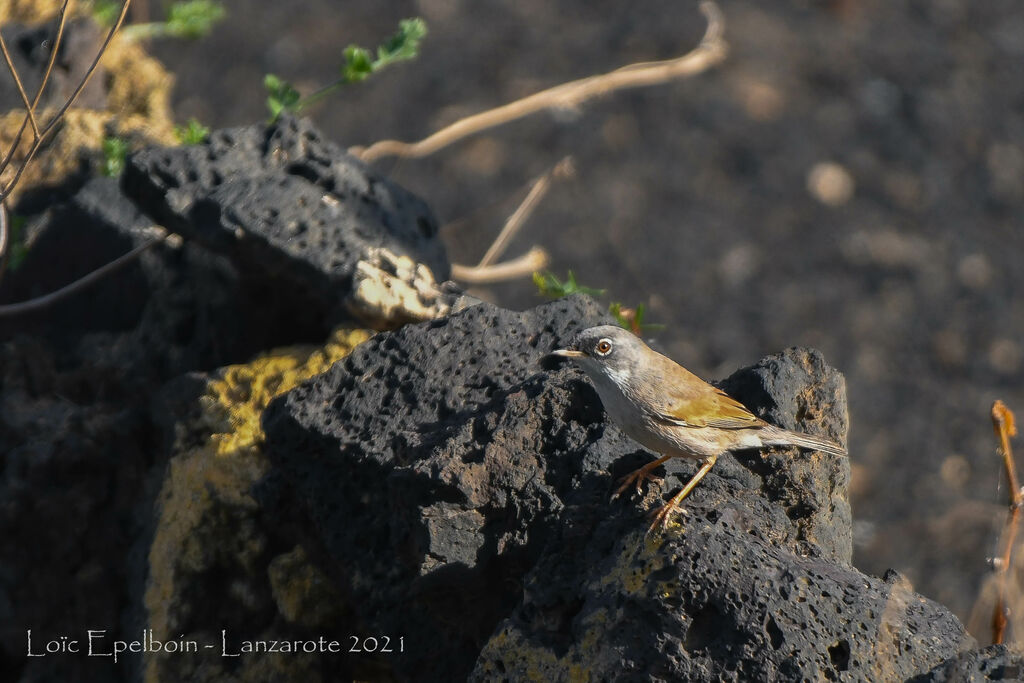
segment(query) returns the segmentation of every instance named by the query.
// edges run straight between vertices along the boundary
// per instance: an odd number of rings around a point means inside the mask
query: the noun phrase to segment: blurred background
[[[1005,520],[1007,495],[988,410],[996,398],[1024,412],[1024,251],[1024,5],[1017,0],[845,0],[766,3],[722,0],[730,53],[725,63],[691,79],[613,94],[575,111],[543,113],[479,135],[420,160],[381,160],[373,166],[425,198],[437,214],[453,262],[476,264],[533,179],[571,154],[575,177],[556,183],[507,252],[514,257],[536,244],[548,249],[556,276],[573,269],[580,283],[608,291],[603,300],[647,305],[647,320],[665,325],[650,335],[658,347],[704,378],[716,379],[790,345],[815,346],[848,378],[855,565],[874,575],[895,567],[919,590],[969,620]],[[695,2],[431,0],[360,3],[227,1],[228,17],[200,42],[154,41],[148,47],[176,76],[173,111],[180,122],[192,116],[211,128],[247,125],[267,118],[263,75],[274,72],[307,93],[336,78],[346,44],[376,46],[395,31],[400,19],[419,15],[430,27],[419,56],[329,97],[308,112],[327,137],[346,147],[388,138],[415,141],[458,119],[560,83],[639,62],[677,57],[695,47],[707,26]],[[528,278],[472,291],[505,307],[526,308],[542,301]],[[990,611],[972,629],[984,641]]]

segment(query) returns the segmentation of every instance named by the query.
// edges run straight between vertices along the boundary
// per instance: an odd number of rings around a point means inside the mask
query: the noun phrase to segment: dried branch
[[[506,221],[501,231],[478,264],[478,268],[489,266],[504,253],[510,241],[532,214],[551,186],[552,179],[559,179],[571,177],[574,173],[571,157],[565,157],[550,170],[545,173],[536,180],[525,198],[513,213]]]
[[[617,90],[659,84],[675,79],[696,75],[719,63],[726,57],[728,49],[723,37],[724,19],[717,5],[707,0],[699,5],[708,22],[707,30],[699,46],[685,55],[671,60],[631,64],[611,72],[582,79],[559,85],[497,108],[464,118],[420,141],[413,143],[390,140],[379,141],[365,148],[353,147],[349,152],[369,162],[388,156],[411,158],[423,157],[466,137],[546,109],[576,108],[588,100]]]
[[[2,33],[0,33],[0,49],[26,109],[27,115],[33,129],[34,134],[38,139],[39,133],[38,124],[35,117],[34,107],[29,101],[23,85],[16,68],[12,60]]]
[[[1003,642],[1009,615],[1009,607],[1007,598],[1008,586],[1008,574],[1012,559],[1012,554],[1019,525],[1021,508],[1024,498],[1018,482],[1009,439],[1017,434],[1014,415],[1001,401],[997,400],[992,406],[991,415],[995,432],[1000,444],[998,449],[1003,460],[1009,484],[1009,512],[1003,537],[1002,554],[994,560],[998,586],[996,602],[992,617],[993,643],[998,644]]]
[[[112,27],[85,74],[72,94],[51,118],[45,127],[35,139],[14,177],[8,185],[0,190],[0,201],[4,200],[16,186],[26,168],[42,146],[48,134],[53,131],[88,83],[95,71],[110,42],[125,20],[131,0],[125,0],[118,18]],[[42,89],[45,85],[45,80],[37,97],[42,94]],[[63,13],[60,26],[63,27]],[[17,141],[13,147],[17,148]],[[51,54],[51,66],[53,55]]]
[[[484,266],[465,266],[453,264],[451,268],[451,275],[453,279],[472,284],[488,284],[510,280],[529,275],[545,267],[549,261],[548,253],[542,248],[535,246],[525,254],[517,258],[494,265]]]
[[[50,78],[63,37],[66,24],[66,12],[71,0],[64,0],[59,12],[58,25],[48,63],[39,87],[31,105],[27,107],[26,119],[24,119],[5,158],[0,164],[0,174],[6,169],[19,146],[27,124],[31,119],[35,136],[34,142],[38,142],[41,137],[41,133],[38,129],[35,118],[36,110]],[[13,182],[10,187],[0,193],[0,199],[5,198],[15,186]],[[7,61],[13,77],[18,81],[18,77],[12,63]]]
[[[129,252],[92,271],[75,281],[51,293],[22,302],[4,305],[0,305],[0,318],[33,312],[51,305],[85,288],[113,272],[129,264],[144,252],[157,244],[169,239],[171,235],[165,234],[163,236],[152,239],[135,248]]]

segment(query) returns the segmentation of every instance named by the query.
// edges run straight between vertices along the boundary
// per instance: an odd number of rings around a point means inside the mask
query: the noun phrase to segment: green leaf
[[[419,44],[427,34],[427,28],[425,22],[419,18],[400,20],[399,31],[378,48],[378,68],[392,62],[412,59],[418,56]]]
[[[175,37],[190,39],[196,39],[206,35],[212,30],[213,25],[222,20],[226,13],[224,7],[220,3],[209,0],[188,0],[173,4],[170,8],[167,21],[167,33]]]
[[[100,171],[104,176],[113,177],[117,177],[123,172],[128,151],[129,151],[129,144],[126,140],[116,137],[108,136],[103,139],[101,149],[103,156],[103,161],[101,165]]]
[[[533,282],[537,286],[539,294],[551,298],[559,298],[577,293],[588,294],[594,296],[600,296],[604,294],[603,290],[582,286],[577,283],[574,273],[570,270],[565,281],[561,281],[553,274],[549,272],[543,273],[537,272],[533,273]]]
[[[283,111],[294,111],[300,99],[298,91],[289,83],[273,74],[265,74],[264,85],[268,92],[267,105],[270,111],[272,120],[276,120]]]
[[[186,125],[176,125],[174,129],[174,133],[179,142],[184,145],[193,145],[200,144],[206,140],[210,132],[209,128],[205,127],[196,118],[190,118]]]
[[[345,62],[342,68],[343,80],[348,83],[361,82],[375,72],[393,63],[412,59],[418,56],[420,43],[427,33],[426,23],[419,18],[401,20],[398,32],[377,48],[377,55],[375,60],[370,51],[356,45],[350,45],[344,49]]]
[[[351,83],[359,82],[371,75],[374,70],[374,65],[372,61],[370,53],[365,49],[355,45],[349,45],[344,51],[345,63],[343,69],[343,76],[345,81]]]

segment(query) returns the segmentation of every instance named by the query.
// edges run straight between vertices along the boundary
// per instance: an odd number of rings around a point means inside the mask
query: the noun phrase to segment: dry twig
[[[453,279],[472,284],[488,284],[505,281],[528,275],[545,267],[548,262],[548,253],[543,249],[536,246],[522,256],[495,265],[470,267],[453,264],[451,268],[451,274]]]
[[[6,198],[17,184],[26,168],[42,146],[49,133],[53,131],[88,83],[95,71],[110,42],[125,20],[131,0],[125,0],[122,6],[121,12],[117,20],[110,30],[92,62],[81,80],[71,95],[50,119],[44,128],[39,132],[14,177],[8,185],[0,190],[0,203]],[[54,51],[51,55],[51,61],[32,108],[33,111],[45,87],[58,46],[55,40]],[[20,134],[16,138],[8,157],[0,171],[9,163],[9,159],[20,142]],[[62,11],[58,39],[63,30],[66,2]],[[26,121],[30,118],[34,111],[26,112]]]
[[[531,274],[535,271],[546,266],[548,262],[548,255],[542,248],[535,246],[526,254],[518,258],[498,264],[493,264],[505,251],[509,243],[537,207],[550,188],[553,180],[571,177],[574,173],[571,157],[565,157],[551,169],[535,180],[525,198],[506,221],[501,231],[476,266],[452,264],[452,275],[453,279],[475,284],[491,283],[513,279]]]
[[[368,162],[388,156],[415,158],[427,156],[463,138],[546,109],[560,109],[575,108],[590,99],[622,89],[660,84],[671,80],[696,75],[722,61],[727,55],[727,45],[723,38],[724,20],[718,6],[707,0],[699,5],[708,22],[707,30],[699,46],[685,55],[670,60],[632,64],[608,73],[589,77],[556,86],[497,108],[464,118],[420,141],[413,143],[390,140],[379,141],[365,148],[353,147],[350,152]]]
[[[993,644],[1003,643],[1010,610],[1007,599],[1009,570],[1012,560],[1012,555],[1020,519],[1021,508],[1024,501],[1017,477],[1009,440],[1017,434],[1014,416],[1002,401],[996,400],[992,407],[991,415],[995,432],[999,442],[999,451],[1002,456],[1009,484],[1009,507],[1001,554],[994,561],[998,584],[996,602],[992,617]]]
[[[72,94],[40,130],[37,119],[37,108],[50,78],[63,37],[70,0],[64,0],[60,9],[57,29],[47,66],[36,95],[30,104],[5,43],[0,39],[4,60],[16,84],[26,108],[26,115],[9,149],[0,163],[0,175],[9,166],[20,144],[26,128],[30,125],[33,131],[33,141],[10,182],[0,188],[0,277],[6,266],[10,241],[10,221],[6,205],[6,200],[18,183],[26,169],[45,142],[47,137],[58,125],[88,83],[114,36],[125,20],[132,0],[124,0],[120,14],[108,33],[96,56]],[[4,307],[10,310],[5,314],[13,314],[22,310],[32,310],[40,305],[45,305],[74,291],[82,285],[81,280],[38,300],[29,301]],[[108,265],[115,269],[120,259]],[[142,250],[135,250],[131,255],[137,255]],[[101,271],[108,272],[106,265]]]
[[[477,265],[478,268],[489,266],[503,254],[509,243],[514,236],[533,212],[550,188],[553,179],[562,179],[572,177],[574,170],[571,157],[565,157],[550,170],[537,179],[534,183],[526,197],[516,210],[507,220],[502,230]]]

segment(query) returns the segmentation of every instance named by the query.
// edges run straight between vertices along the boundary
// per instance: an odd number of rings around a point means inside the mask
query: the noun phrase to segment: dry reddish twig
[[[995,560],[995,570],[998,576],[998,586],[996,602],[992,617],[993,643],[998,644],[1003,642],[1009,614],[1009,606],[1006,598],[1008,590],[1007,582],[1009,569],[1012,561],[1012,554],[1019,524],[1021,508],[1024,501],[1017,477],[1009,440],[1017,434],[1014,415],[1001,401],[997,400],[992,406],[991,415],[995,432],[999,442],[999,451],[1002,456],[1009,484],[1009,511],[1003,541],[1002,554]]]
[[[720,11],[713,2],[705,1],[700,6],[708,22],[707,30],[699,46],[685,55],[671,60],[631,64],[611,72],[582,79],[559,85],[497,108],[464,118],[420,141],[413,143],[390,140],[379,141],[365,148],[354,147],[348,151],[368,162],[388,156],[417,158],[429,155],[444,147],[475,133],[507,123],[545,109],[575,108],[592,98],[622,89],[660,84],[671,80],[695,75],[722,61],[727,54],[727,45],[723,39],[724,20]]]

